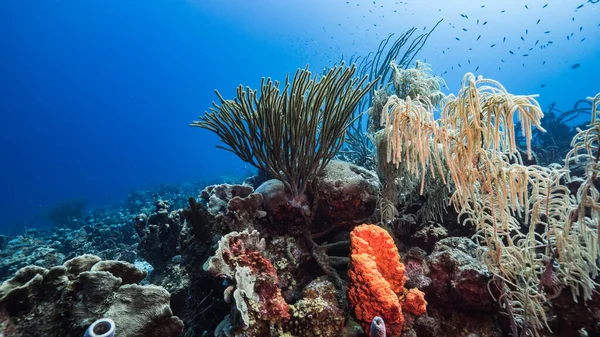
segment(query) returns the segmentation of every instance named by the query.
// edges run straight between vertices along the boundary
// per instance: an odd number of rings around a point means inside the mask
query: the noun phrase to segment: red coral
[[[259,252],[246,250],[241,244],[241,240],[232,238],[230,241],[230,252],[235,258],[236,265],[251,268],[256,277],[255,291],[260,297],[259,308],[260,319],[267,320],[272,324],[281,323],[286,321],[290,318],[289,310],[289,306],[283,298],[280,291],[278,277],[275,269],[271,262]]]
[[[242,232],[231,232],[222,238],[218,249],[215,255],[209,261],[207,270],[216,276],[221,276],[232,278],[235,270],[239,267],[249,267],[256,279],[254,286],[254,291],[258,296],[258,301],[255,303],[251,303],[249,307],[255,311],[258,318],[262,320],[267,321],[271,324],[281,324],[290,319],[289,306],[281,294],[279,287],[279,280],[275,269],[270,260],[263,255],[264,249],[264,240],[261,240],[257,231],[250,233],[244,231]]]

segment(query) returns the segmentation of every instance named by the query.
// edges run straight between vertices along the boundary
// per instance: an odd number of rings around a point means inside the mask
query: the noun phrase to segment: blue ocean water
[[[379,42],[391,33],[401,34],[413,26],[425,31],[443,19],[417,57],[432,65],[434,74],[444,75],[449,92],[456,92],[466,71],[500,81],[512,94],[538,94],[542,108],[556,101],[559,108],[567,111],[577,101],[600,92],[600,5],[591,1],[425,1],[265,0],[249,1],[227,0],[147,1],[64,1],[6,1],[0,14],[0,138],[2,158],[0,165],[0,233],[19,231],[25,226],[48,226],[41,214],[59,201],[82,197],[87,198],[90,207],[110,205],[123,200],[129,191],[162,184],[174,184],[224,175],[246,175],[248,168],[234,154],[215,148],[219,139],[208,131],[187,126],[205,111],[216,97],[213,91],[217,89],[226,97],[233,97],[239,83],[257,88],[263,75],[283,80],[286,74],[308,64],[315,73],[353,55],[364,55],[376,50]]]

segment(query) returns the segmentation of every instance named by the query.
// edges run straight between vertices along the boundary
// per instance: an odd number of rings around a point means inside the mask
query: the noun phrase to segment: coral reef
[[[177,317],[172,315],[169,305],[170,294],[161,287],[150,285],[142,286],[137,284],[146,274],[127,262],[113,261],[101,261],[99,257],[91,255],[84,255],[70,260],[59,266],[48,269],[35,266],[28,266],[18,271],[15,276],[0,285],[0,311],[7,314],[1,318],[0,326],[7,336],[23,337],[48,336],[82,336],[90,324],[103,317],[110,317],[116,324],[119,336],[130,337],[157,336],[156,337],[178,336],[183,331],[183,322]]]
[[[134,263],[138,257],[137,246],[139,240],[132,225],[133,221],[130,215],[122,214],[120,209],[101,213],[97,212],[93,217],[88,219],[88,224],[76,230],[65,228],[52,228],[50,232],[29,230],[22,235],[7,240],[5,247],[0,252],[0,281],[5,280],[22,268],[32,265],[49,268],[76,256],[88,253],[96,255],[106,259],[114,259]],[[100,218],[103,221],[95,221]]]
[[[240,87],[234,100],[225,100],[221,95],[209,113],[193,124],[218,134],[231,152],[260,169],[258,176],[221,179],[131,192],[124,204],[110,209],[93,209],[76,216],[57,215],[57,226],[50,231],[27,229],[18,237],[0,236],[0,280],[8,280],[0,286],[0,336],[81,336],[92,323],[102,318],[113,319],[119,336],[177,336],[380,337],[549,336],[600,335],[598,243],[599,194],[600,93],[585,107],[553,117],[547,129],[575,134],[565,165],[538,166],[520,157],[541,146],[553,146],[564,155],[569,135],[554,139],[540,127],[541,110],[533,96],[512,96],[497,82],[467,74],[458,95],[445,97],[440,91],[443,81],[431,74],[429,66],[421,62],[409,67],[430,33],[422,32],[401,58],[399,52],[414,32],[414,28],[393,41],[390,36],[358,68],[338,66],[313,77],[307,69],[299,70],[283,91],[270,79],[263,81],[260,92]],[[590,110],[592,123],[576,133],[561,121]],[[516,137],[514,113],[520,118],[523,138]],[[360,163],[363,167],[332,159],[340,157]],[[361,118],[367,107],[370,115],[366,124]],[[550,152],[543,155],[554,161],[558,157]],[[434,119],[435,108],[440,109],[441,119]],[[366,83],[364,74],[371,74],[372,83]]]

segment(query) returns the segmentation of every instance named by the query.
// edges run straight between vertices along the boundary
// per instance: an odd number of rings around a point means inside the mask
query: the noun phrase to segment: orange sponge
[[[388,232],[379,226],[364,224],[356,227],[350,234],[351,244],[351,261],[348,276],[348,299],[355,312],[355,316],[361,323],[365,331],[369,331],[369,327],[374,317],[378,316],[382,318],[386,326],[388,336],[400,336],[404,322],[404,317],[402,313],[402,308],[416,315],[422,315],[425,311],[427,303],[424,298],[424,293],[417,289],[405,290],[404,286],[406,279],[404,266],[401,262],[397,247]],[[404,301],[399,300],[400,295]]]
[[[424,297],[425,293],[416,288],[409,290],[404,297],[402,304],[402,309],[407,311],[417,316],[423,315],[426,311],[427,302]]]
[[[375,225],[368,225],[365,224],[355,227],[351,234],[351,243],[352,255],[365,254],[372,256],[376,262],[377,269],[383,278],[388,281],[393,292],[399,294],[403,292],[405,280],[405,266],[401,263],[398,250],[393,239],[385,229]]]
[[[373,225],[362,225],[357,227],[350,233],[351,243],[351,263],[348,274],[348,299],[355,312],[356,317],[367,331],[374,317],[379,316],[384,320],[389,334],[393,331],[401,331],[404,319],[397,293],[403,293],[405,280],[404,267],[400,261],[398,250],[390,235],[383,228]]]

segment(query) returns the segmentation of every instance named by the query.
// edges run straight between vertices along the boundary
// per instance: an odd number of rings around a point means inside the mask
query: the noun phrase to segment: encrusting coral
[[[272,325],[280,326],[290,318],[289,306],[282,297],[277,274],[272,264],[264,255],[265,247],[265,240],[261,239],[258,231],[249,232],[246,230],[242,232],[232,232],[222,237],[215,255],[206,262],[204,268],[214,276],[223,277],[228,280],[236,282],[235,286],[228,287],[225,291],[225,300],[230,301],[232,296],[236,305],[232,309],[232,315],[226,318],[217,330],[216,336],[255,336],[267,334]]]
[[[355,228],[350,234],[351,242],[351,261],[348,276],[348,299],[355,312],[355,317],[359,320],[365,331],[369,331],[369,327],[376,316],[380,317],[385,322],[388,336],[400,336],[404,323],[403,308],[416,315],[422,315],[425,311],[427,303],[424,298],[424,293],[417,289],[413,289],[407,292],[404,287],[406,279],[404,266],[401,262],[397,247],[389,233],[379,226],[363,224]]]

